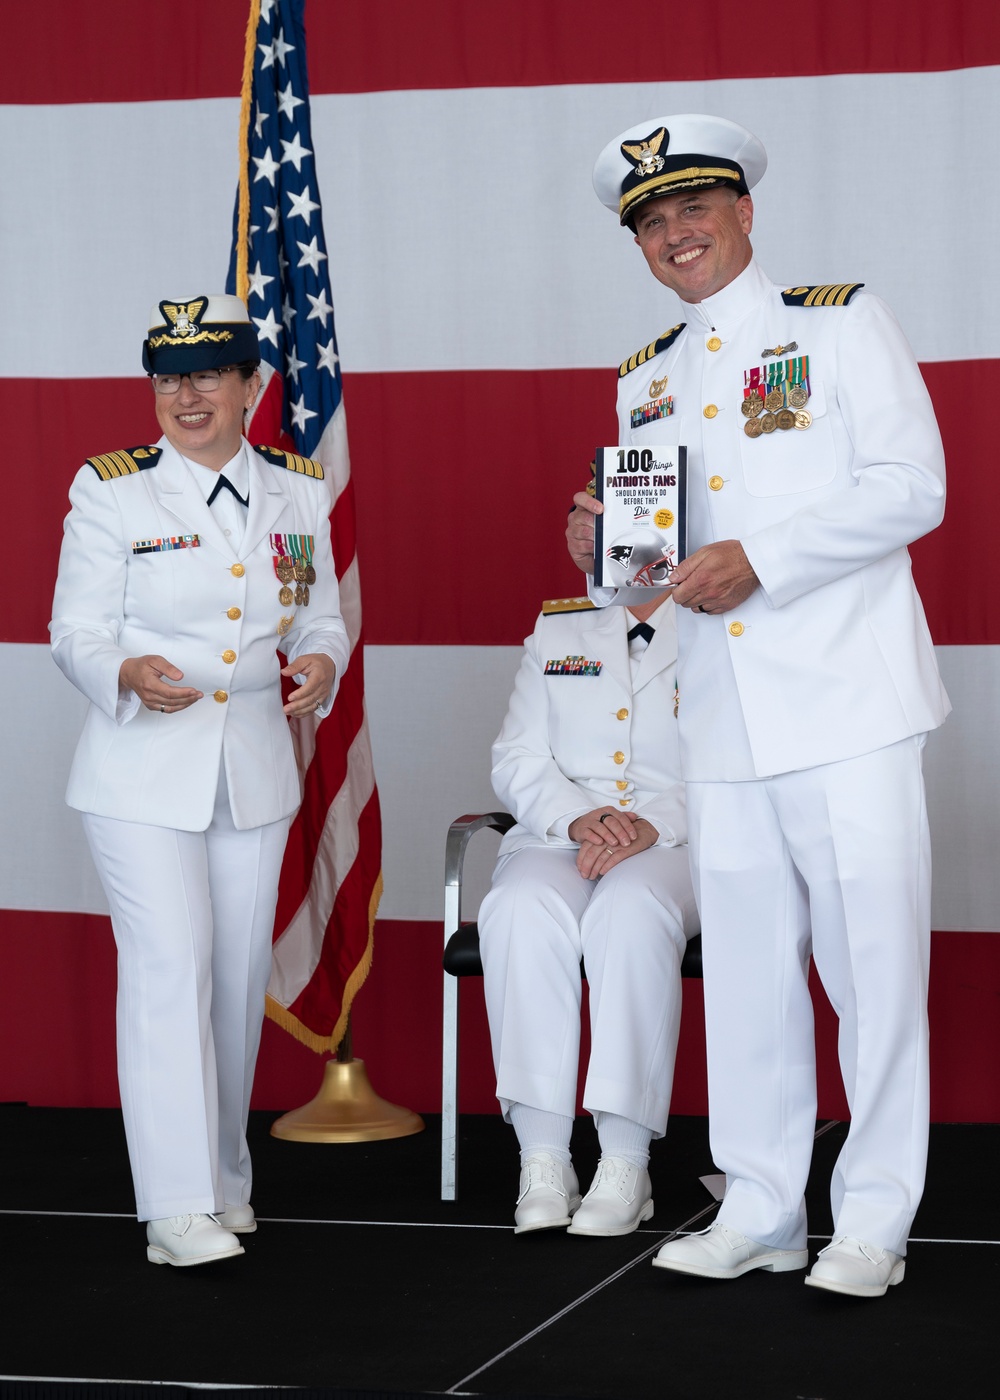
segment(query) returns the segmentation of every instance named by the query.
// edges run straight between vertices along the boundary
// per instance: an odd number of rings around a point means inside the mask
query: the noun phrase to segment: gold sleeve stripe
[[[324,480],[324,471],[322,465],[317,461],[303,457],[293,453],[285,453],[286,465],[288,469],[318,480]]]
[[[141,471],[140,466],[129,453],[122,451],[117,451],[87,459],[102,480],[118,479]]]
[[[586,597],[572,597],[544,601],[542,605],[542,612],[545,616],[594,610],[595,604]]]
[[[797,305],[809,307],[822,306],[842,306],[848,304],[855,292],[865,285],[862,283],[825,284],[807,287],[790,288],[783,293],[783,299],[787,305]]]
[[[620,365],[619,372],[619,378],[624,377],[633,370],[645,363],[669,347],[685,327],[686,323],[680,323],[634,354]]]

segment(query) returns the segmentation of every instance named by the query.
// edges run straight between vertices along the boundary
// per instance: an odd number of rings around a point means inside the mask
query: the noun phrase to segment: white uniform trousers
[[[929,1118],[927,993],[930,932],[930,851],[921,764],[924,736],[916,736],[866,756],[753,782],[688,784],[692,872],[701,911],[711,1139],[715,1163],[727,1176],[727,1193],[718,1218],[753,1239],[786,1249],[804,1249],[807,1237],[804,1197],[815,1128],[816,1099],[813,1013],[807,982],[810,949],[830,1001],[839,1016],[839,1059],[852,1118],[834,1173],[830,1192],[835,1230],[903,1255],[924,1182]]]
[[[479,915],[485,994],[497,1079],[497,1094],[508,1122],[512,1102],[570,1117],[575,1115],[580,1042],[581,958],[585,960],[590,1000],[591,1049],[583,1104],[591,1114],[601,1111],[623,1116],[663,1137],[667,1122],[681,1007],[680,965],[688,937],[698,930],[686,847],[653,847],[633,856],[594,883],[576,871],[576,849],[529,847],[501,856]]]
[[[117,1042],[120,1092],[139,1220],[221,1211],[226,1204],[246,1204],[251,1193],[251,1167],[245,1132],[269,975],[278,880],[290,819],[243,831],[235,830],[223,777],[212,822],[205,832],[188,832],[83,814],[87,837],[109,903],[118,952]]]

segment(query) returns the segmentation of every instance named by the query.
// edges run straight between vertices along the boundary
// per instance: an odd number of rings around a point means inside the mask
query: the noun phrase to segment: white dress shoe
[[[639,1224],[653,1217],[649,1172],[618,1156],[601,1156],[592,1185],[568,1228],[570,1235],[615,1236],[634,1232]]]
[[[805,1281],[807,1285],[857,1297],[876,1297],[885,1295],[888,1287],[903,1281],[906,1258],[853,1237],[835,1236],[829,1245],[820,1251],[817,1261]]]
[[[528,1157],[521,1171],[518,1199],[515,1212],[515,1234],[539,1230],[566,1227],[581,1203],[578,1180],[572,1166],[564,1166],[548,1153],[539,1153]]]
[[[214,1217],[223,1228],[235,1234],[256,1232],[257,1227],[254,1212],[250,1205],[232,1205],[227,1203],[222,1213],[217,1213]]]
[[[235,1235],[222,1227],[211,1214],[189,1214],[147,1221],[147,1257],[150,1262],[184,1267],[198,1265],[243,1254],[244,1250]]]
[[[809,1251],[782,1249],[752,1240],[717,1220],[707,1231],[668,1241],[652,1260],[654,1266],[692,1275],[716,1279],[733,1279],[755,1269],[773,1272],[784,1272],[806,1267]]]

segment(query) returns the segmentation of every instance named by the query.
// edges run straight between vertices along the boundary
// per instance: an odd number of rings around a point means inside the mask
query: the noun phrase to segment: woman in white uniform
[[[245,1128],[263,1015],[279,874],[287,833],[301,796],[288,720],[328,712],[349,654],[330,542],[330,495],[319,464],[273,449],[251,449],[241,432],[260,387],[258,341],[242,301],[232,296],[204,296],[156,306],[142,354],[162,435],[158,443],[89,459],[72,484],[50,630],[55,661],[91,703],[71,771],[66,801],[82,812],[87,838],[107,896],[118,950],[118,1053],[120,1090],[139,1218],[147,1222],[148,1259],[186,1267],[243,1253],[238,1235],[255,1229]],[[291,687],[283,704],[281,676]]]
[[[575,1235],[627,1234],[654,1213],[648,1166],[650,1142],[666,1130],[680,1015],[680,967],[687,939],[698,929],[688,864],[683,788],[678,775],[675,672],[676,642],[673,602],[659,594],[650,603],[596,610],[584,599],[547,604],[526,647],[506,719],[493,750],[493,788],[518,821],[501,843],[498,863],[479,920],[486,998],[500,1102],[521,1148],[520,1192],[515,1212],[515,1232],[566,1227]],[[592,1185],[583,1202],[569,1152],[577,1093],[582,958],[589,986],[591,1046],[583,1103],[596,1120],[602,1156]]]

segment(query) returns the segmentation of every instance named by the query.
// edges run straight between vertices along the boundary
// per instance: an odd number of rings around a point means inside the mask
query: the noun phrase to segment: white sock
[[[521,1150],[521,1166],[525,1164],[527,1158],[541,1152],[547,1153],[564,1166],[571,1166],[571,1156],[569,1148],[573,1118],[538,1109],[519,1103],[512,1103],[509,1110],[511,1122],[515,1130]]]
[[[600,1111],[594,1113],[602,1155],[619,1157],[642,1169],[648,1168],[649,1148],[653,1131],[624,1117]]]

